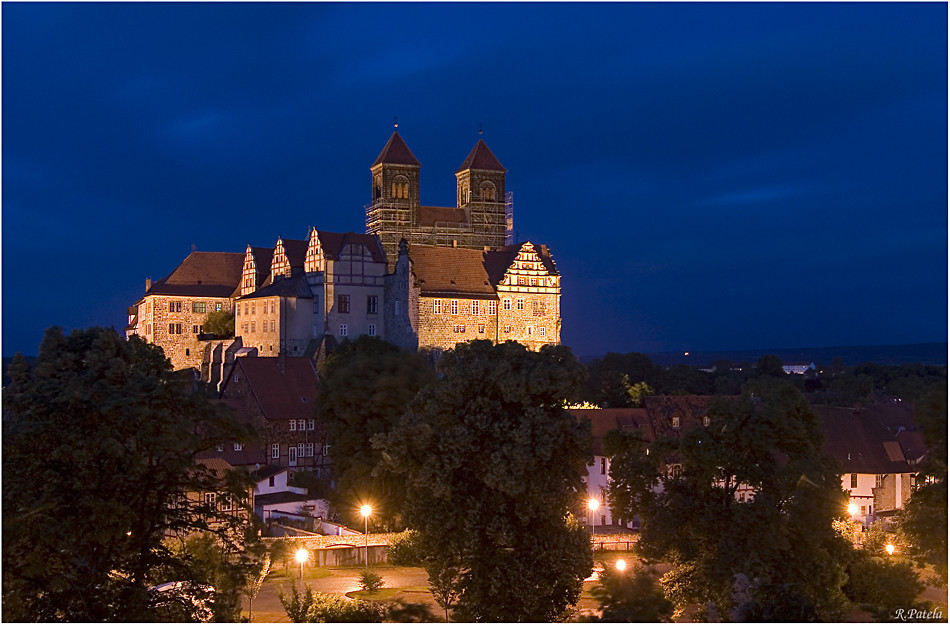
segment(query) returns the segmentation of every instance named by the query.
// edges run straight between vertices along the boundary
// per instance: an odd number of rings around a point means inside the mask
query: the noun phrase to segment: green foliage
[[[377,592],[384,584],[383,578],[376,572],[370,569],[365,569],[360,573],[359,582],[361,589],[370,592]]]
[[[222,310],[208,313],[204,321],[201,326],[202,332],[214,334],[217,339],[229,339],[234,337],[235,333],[235,317],[233,311]]]
[[[456,596],[455,616],[464,620],[549,621],[559,616],[580,594],[582,582],[592,568],[588,534],[570,513],[581,508],[582,478],[591,455],[590,423],[579,423],[562,406],[584,380],[584,370],[565,346],[545,346],[535,353],[512,341],[498,346],[478,340],[446,353],[439,364],[442,378],[421,391],[394,432],[374,440],[390,468],[402,476],[408,487],[409,525],[418,531],[431,583],[443,607]]]
[[[407,530],[403,532],[395,535],[390,539],[389,548],[389,562],[398,566],[418,566],[422,564],[423,560],[423,554],[421,551],[418,532],[411,530]]]
[[[375,512],[374,518],[396,526],[405,496],[404,481],[376,468],[380,463],[380,453],[372,448],[370,440],[373,435],[387,433],[394,428],[417,391],[435,378],[434,373],[418,354],[402,350],[378,338],[362,336],[353,342],[345,341],[325,362],[321,372],[317,415],[326,427],[336,482],[336,489],[333,502],[351,526],[363,525],[356,509],[362,501],[372,502]]]
[[[781,359],[774,355],[768,354],[761,357],[758,362],[756,368],[759,376],[768,376],[782,378],[788,377],[783,368],[783,363]]]
[[[57,327],[46,331],[35,366],[30,370],[22,360],[10,367],[11,384],[3,392],[3,604],[5,620],[145,621],[158,619],[148,587],[166,581],[202,583],[208,577],[197,560],[169,548],[162,540],[195,532],[213,532],[221,549],[222,575],[239,579],[254,556],[244,542],[250,526],[244,502],[250,484],[245,473],[234,471],[224,480],[194,462],[195,454],[212,449],[219,440],[247,440],[251,435],[228,414],[213,409],[204,398],[177,382],[161,349],[134,337],[127,341],[110,329],[95,328],[66,335]],[[239,504],[237,512],[223,512],[197,498],[181,500],[183,493],[226,492]],[[227,605],[231,599],[225,595],[216,605]],[[221,582],[223,594],[233,591]]]
[[[291,622],[315,622],[309,620],[310,609],[316,605],[316,597],[311,587],[307,584],[302,594],[298,591],[296,585],[292,585],[290,589],[290,596],[285,595],[278,589],[278,598]]]
[[[910,565],[890,558],[873,556],[865,550],[855,550],[850,559],[847,569],[848,579],[842,589],[851,601],[870,607],[873,612],[885,620],[897,609],[919,607],[917,597],[925,588]]]
[[[352,623],[382,622],[387,612],[385,607],[376,603],[349,599],[336,595],[315,592],[312,596],[312,602],[306,614],[304,622]]]
[[[592,596],[599,602],[602,610],[601,620],[605,622],[669,622],[673,614],[673,605],[664,595],[662,590],[655,581],[655,574],[652,569],[636,564],[631,570],[623,572],[617,571],[614,567],[605,565],[598,582],[591,591]]]
[[[844,580],[840,557],[848,545],[834,529],[833,520],[840,515],[844,500],[839,478],[831,461],[821,455],[822,440],[818,419],[802,396],[788,384],[763,376],[755,386],[756,399],[721,399],[709,405],[710,426],[684,432],[682,436],[655,441],[650,447],[650,455],[636,458],[636,450],[644,444],[635,438],[617,439],[611,464],[611,501],[623,519],[639,513],[644,522],[637,551],[651,560],[669,562],[675,567],[661,582],[678,610],[691,603],[714,603],[721,614],[729,614],[737,607],[732,585],[738,574],[756,581],[749,597],[761,606],[811,604],[822,618],[835,620],[845,600],[839,589]],[[735,495],[742,484],[756,491],[753,500],[740,503]],[[669,472],[662,463],[681,465],[680,473]],[[659,494],[649,490],[657,482],[663,487]]]
[[[948,411],[947,406],[947,386],[945,382],[935,388],[915,406],[918,424],[923,432],[929,451],[928,455],[920,468],[918,483],[924,482],[913,493],[898,517],[899,532],[909,548],[909,554],[921,565],[933,565],[939,583],[946,585],[948,577],[947,522],[948,517],[947,454]]]

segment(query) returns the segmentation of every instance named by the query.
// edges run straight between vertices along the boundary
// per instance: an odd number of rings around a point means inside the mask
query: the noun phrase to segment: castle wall
[[[208,313],[218,309],[231,310],[231,301],[227,298],[215,298],[190,296],[146,295],[139,307],[137,334],[146,341],[161,346],[175,370],[194,367],[200,369],[204,352],[202,343],[197,339]]]

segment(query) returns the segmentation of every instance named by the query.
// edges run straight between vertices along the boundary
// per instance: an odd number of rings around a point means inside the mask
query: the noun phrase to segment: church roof
[[[457,173],[470,169],[475,169],[507,172],[482,139],[479,139],[465,160],[456,172]]]
[[[489,296],[495,296],[495,292],[491,284],[483,262],[483,251],[470,249],[420,245],[410,245],[409,250],[409,257],[412,263],[411,270],[419,282],[422,296],[437,296],[441,294],[462,294]]]
[[[398,131],[394,131],[392,135],[377,158],[372,165],[372,168],[382,163],[420,166],[419,162],[399,134]]]
[[[225,252],[200,252],[194,251],[189,254],[171,274],[153,283],[145,295],[185,295],[203,297],[229,297],[240,282],[243,264],[244,254]]]
[[[468,225],[469,221],[464,208],[425,206],[419,206],[419,213],[420,225],[424,227],[433,227],[437,224],[445,225],[450,224]]]

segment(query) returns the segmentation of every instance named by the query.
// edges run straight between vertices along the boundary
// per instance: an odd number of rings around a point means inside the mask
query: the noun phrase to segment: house
[[[235,501],[230,492],[226,492],[224,486],[227,481],[228,474],[234,471],[234,467],[224,460],[219,458],[203,458],[195,460],[196,466],[211,472],[216,482],[222,485],[220,489],[187,492],[180,495],[181,499],[174,504],[175,506],[202,504],[214,507],[221,514],[207,519],[209,529],[215,530],[227,525],[231,518],[248,519],[250,515],[249,509],[255,505],[253,488],[248,489],[242,501]]]
[[[221,397],[260,432],[260,446],[264,451],[267,463],[295,470],[305,469],[315,472],[320,477],[328,477],[330,468],[329,451],[322,425],[317,422],[315,412],[318,383],[318,375],[310,358],[279,355],[275,357],[243,357],[235,359],[222,385]]]
[[[807,363],[801,362],[784,363],[782,369],[786,374],[803,375],[810,370],[815,372],[816,366],[814,362]]]
[[[587,511],[587,522],[600,527],[602,531],[608,526],[625,527],[629,529],[639,528],[639,519],[627,520],[614,518],[607,502],[607,495],[609,482],[610,460],[603,448],[603,438],[610,430],[639,431],[648,442],[655,439],[652,426],[645,410],[633,408],[618,408],[616,409],[570,409],[569,412],[579,420],[586,420],[591,423],[594,461],[588,467],[587,474],[584,478],[587,490],[587,501],[596,500],[599,504],[595,511]]]
[[[844,408],[820,405],[811,407],[820,415],[826,440],[823,450],[825,454],[837,460],[842,470],[842,488],[849,493],[849,503],[855,505],[853,518],[866,526],[879,518],[902,508],[909,498],[914,486],[914,476],[916,472],[906,458],[900,443],[881,421],[880,416],[865,408]]]

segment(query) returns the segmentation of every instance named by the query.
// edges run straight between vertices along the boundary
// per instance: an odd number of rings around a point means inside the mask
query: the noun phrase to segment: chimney
[[[152,282],[150,278],[146,278],[145,281],[145,291],[147,292],[150,290]]]

